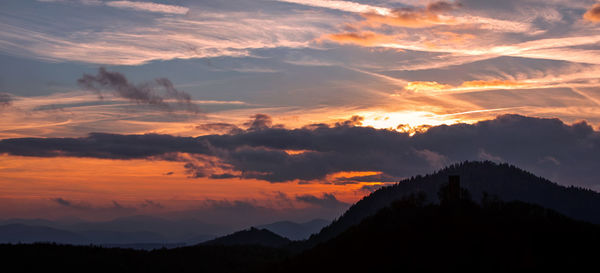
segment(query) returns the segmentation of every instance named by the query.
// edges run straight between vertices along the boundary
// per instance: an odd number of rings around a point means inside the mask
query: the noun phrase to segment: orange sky
[[[321,182],[307,183],[290,182],[286,183],[273,183],[251,179],[229,179],[189,178],[180,162],[175,162],[144,160],[116,160],[66,157],[44,158],[9,156],[0,156],[0,199],[4,202],[11,200],[21,206],[30,203],[41,203],[52,208],[57,206],[53,199],[62,198],[77,205],[102,208],[112,206],[114,200],[124,207],[133,207],[137,209],[136,213],[159,213],[189,209],[198,206],[199,201],[210,200],[219,200],[230,201],[243,200],[266,206],[272,206],[269,202],[275,194],[283,193],[291,197],[308,194],[318,196],[324,193],[332,193],[342,202],[353,203],[369,192],[361,191],[363,185],[372,185],[378,183],[362,183],[341,185],[325,184]],[[331,175],[331,179],[376,174],[352,172],[347,174],[341,173]],[[0,213],[16,216],[24,212],[11,207],[4,207]],[[151,207],[141,207],[147,199],[165,206],[161,208]],[[305,204],[295,202],[294,207],[303,207]],[[65,215],[56,212],[56,217]],[[93,219],[94,215],[87,215]]]

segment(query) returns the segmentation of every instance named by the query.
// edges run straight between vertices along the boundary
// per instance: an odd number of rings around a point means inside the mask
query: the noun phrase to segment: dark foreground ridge
[[[208,244],[172,249],[147,251],[47,244],[19,245],[0,245],[0,251],[6,268],[17,268],[16,272],[30,272],[55,269],[64,272],[305,272],[362,272],[437,271],[452,272],[467,271],[504,272],[522,270],[562,269],[569,270],[596,267],[596,247],[600,241],[600,227],[592,223],[573,219],[574,215],[593,219],[592,214],[597,209],[598,193],[581,189],[562,187],[511,166],[484,162],[471,162],[452,166],[432,175],[413,178],[379,190],[352,206],[343,216],[306,241],[290,243],[284,238],[265,230],[251,229],[225,236]],[[449,175],[460,175],[460,186],[466,187],[457,189],[447,185]],[[259,246],[257,242],[263,240],[278,242],[271,247]],[[564,210],[574,214],[570,217],[556,210]],[[581,207],[585,201],[591,207]]]

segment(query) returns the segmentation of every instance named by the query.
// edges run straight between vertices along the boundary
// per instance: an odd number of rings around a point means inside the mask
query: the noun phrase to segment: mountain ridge
[[[265,229],[260,229],[253,227],[214,239],[200,244],[203,245],[216,245],[225,246],[248,245],[253,245],[269,247],[274,247],[276,248],[285,246],[291,243],[289,239],[281,236],[269,230]]]
[[[257,228],[262,229],[266,229],[271,231],[283,237],[285,237],[291,240],[303,240],[308,239],[311,235],[319,232],[322,228],[332,222],[327,220],[321,219],[314,219],[307,222],[299,223],[291,221],[280,221],[268,224],[257,226]]]
[[[473,200],[480,200],[485,193],[496,196],[500,199],[506,201],[522,201],[553,209],[575,219],[600,224],[600,194],[591,190],[575,187],[565,187],[512,165],[505,163],[496,163],[489,161],[467,161],[453,164],[431,174],[414,176],[390,186],[383,187],[364,197],[353,205],[341,216],[325,227],[318,233],[311,236],[301,248],[306,249],[328,240],[380,210],[390,205],[395,201],[412,194],[424,193],[430,201],[438,202],[437,192],[442,185],[448,182],[448,175],[459,175],[461,187],[467,189],[473,196]]]

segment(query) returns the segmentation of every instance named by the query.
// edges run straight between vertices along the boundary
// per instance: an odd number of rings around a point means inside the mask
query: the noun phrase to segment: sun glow
[[[412,135],[417,132],[423,130],[431,126],[435,126],[444,124],[449,125],[461,122],[464,122],[460,118],[455,116],[441,115],[429,112],[421,111],[404,111],[400,112],[365,112],[358,114],[364,117],[362,124],[364,126],[368,126],[380,129],[387,129],[396,130],[404,132],[408,132]]]

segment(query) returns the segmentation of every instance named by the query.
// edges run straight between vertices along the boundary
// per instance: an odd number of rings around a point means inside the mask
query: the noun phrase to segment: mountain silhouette
[[[243,245],[255,245],[271,247],[282,247],[288,245],[291,241],[266,229],[259,229],[252,227],[249,229],[240,231],[221,237],[208,241],[203,243],[203,245],[220,245],[224,246]]]
[[[538,205],[555,210],[575,219],[600,224],[600,193],[585,189],[574,187],[565,187],[508,164],[499,164],[488,161],[482,162],[465,162],[452,165],[432,174],[423,176],[419,175],[402,181],[394,185],[381,188],[360,200],[349,208],[343,215],[309,239],[300,248],[305,249],[326,241],[336,236],[381,209],[390,205],[395,201],[412,194],[424,193],[428,201],[438,202],[437,192],[442,185],[448,182],[449,175],[460,175],[461,186],[469,191],[472,195],[474,200],[481,200],[484,194],[494,195],[505,201],[521,201]]]
[[[451,272],[504,272],[547,269],[580,269],[595,265],[596,248],[600,240],[600,226],[571,219],[553,210],[518,201],[506,202],[488,198],[480,205],[469,200],[460,200],[454,203],[424,204],[424,198],[411,196],[382,209],[334,238],[296,256],[279,268],[278,272],[305,272],[316,269],[321,272],[388,272],[417,271],[432,272],[436,271]]]
[[[315,219],[308,222],[302,223],[298,223],[290,221],[281,221],[269,224],[259,226],[256,228],[262,229],[266,229],[284,237],[288,238],[292,240],[304,240],[310,237],[310,235],[317,233],[324,227],[332,221],[321,219]]]

